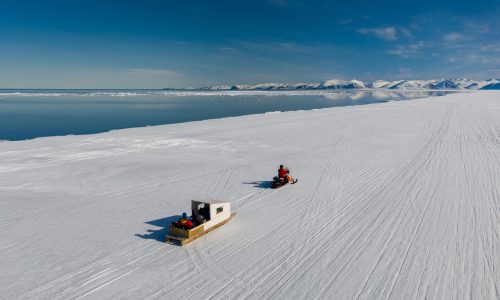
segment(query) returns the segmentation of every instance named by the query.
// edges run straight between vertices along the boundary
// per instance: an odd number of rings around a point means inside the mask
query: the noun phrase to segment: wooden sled
[[[192,205],[193,219],[197,219],[201,217],[205,221],[192,229],[185,229],[177,227],[174,223],[170,224],[169,232],[166,236],[165,242],[172,244],[178,244],[183,246],[204,235],[216,229],[230,221],[236,213],[230,213],[230,202],[201,202],[192,200]]]

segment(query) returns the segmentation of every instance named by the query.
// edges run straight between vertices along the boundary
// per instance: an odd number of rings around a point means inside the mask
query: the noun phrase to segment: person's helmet
[[[281,169],[285,166],[282,165],[280,165],[280,169]]]
[[[182,217],[182,219],[187,219],[187,215],[186,212],[183,212]]]

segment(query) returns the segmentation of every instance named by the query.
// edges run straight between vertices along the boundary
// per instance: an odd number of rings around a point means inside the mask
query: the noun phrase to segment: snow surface
[[[94,135],[41,138],[28,141],[0,143],[0,299],[40,298],[45,299],[156,299],[257,298],[394,299],[500,299],[500,91],[481,91],[408,101],[307,111],[267,114],[115,131]],[[237,215],[231,222],[184,247],[162,243],[169,222],[188,209],[191,199],[228,199]],[[280,163],[285,163],[299,180],[298,184],[275,190],[269,189],[269,182]]]

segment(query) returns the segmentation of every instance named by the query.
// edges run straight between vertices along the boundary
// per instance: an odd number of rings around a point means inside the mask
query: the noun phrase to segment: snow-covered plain
[[[40,298],[45,299],[157,299],[255,298],[398,299],[500,299],[500,91],[453,94],[443,97],[321,110],[266,114],[153,127],[122,130],[94,135],[42,138],[28,141],[0,143],[0,299]],[[229,200],[237,216],[226,225],[184,247],[162,243],[170,221],[189,208],[190,200],[210,198]],[[269,183],[281,161],[300,179],[298,184],[277,190],[268,189]]]

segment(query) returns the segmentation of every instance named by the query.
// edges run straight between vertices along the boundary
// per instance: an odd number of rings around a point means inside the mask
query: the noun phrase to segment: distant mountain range
[[[429,80],[406,80],[390,81],[378,80],[369,82],[357,80],[341,80],[335,79],[314,83],[264,83],[253,85],[221,85],[209,87],[204,87],[197,90],[215,90],[219,91],[224,90],[358,90],[379,89],[402,90],[500,90],[500,80],[496,79],[481,80],[480,81],[461,78],[459,79]]]

